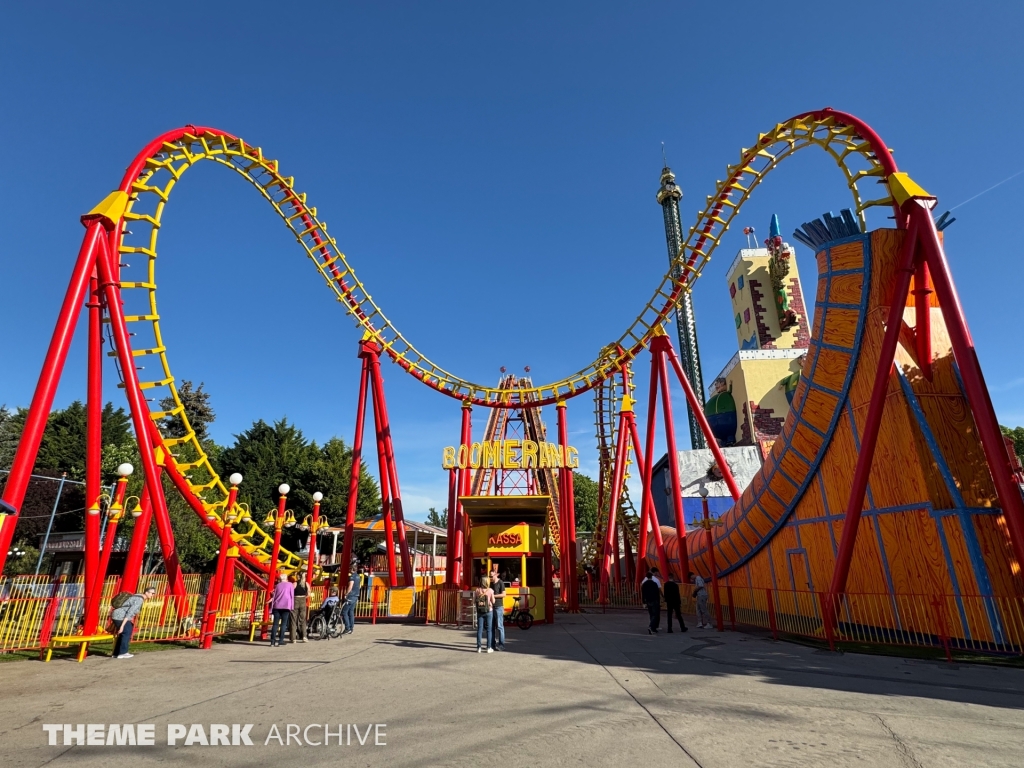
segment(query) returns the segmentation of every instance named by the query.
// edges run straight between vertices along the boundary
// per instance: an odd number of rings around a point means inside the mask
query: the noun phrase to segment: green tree
[[[6,405],[0,405],[0,469],[7,469],[11,467],[21,431],[15,424],[15,414],[10,411]]]
[[[19,538],[9,551],[13,553],[7,558],[3,571],[3,575],[16,575],[34,572],[39,556],[39,549],[24,538]]]
[[[283,419],[270,425],[261,420],[236,437],[235,443],[221,451],[219,462],[222,474],[241,473],[244,479],[238,499],[248,503],[255,519],[261,519],[277,505],[279,484],[286,483],[291,487],[288,504],[299,522],[313,510],[312,494],[318,491],[324,494],[320,512],[334,522],[341,522],[347,512],[351,472],[352,452],[339,437],[330,439],[322,447],[306,440],[300,429]],[[358,502],[356,512],[357,519],[367,519],[380,513],[381,503],[379,487],[363,462],[361,466]],[[291,549],[299,547],[305,540],[305,533],[293,528],[286,530],[282,537],[283,545]]]
[[[579,472],[573,472],[573,479],[574,503],[577,530],[592,532],[596,529],[598,513],[598,484],[588,476]]]
[[[38,476],[30,481],[20,511],[17,534],[27,542],[38,542],[38,537],[47,527],[56,499],[60,476],[66,473],[68,480],[84,480],[87,422],[86,407],[78,400],[65,408],[50,412],[32,472]],[[103,459],[101,481],[108,485],[116,478],[117,456],[133,453],[134,443],[129,416],[123,408],[115,408],[109,401],[102,410]],[[84,528],[84,510],[88,506],[82,485],[67,484],[64,488],[57,507],[53,529],[56,533]],[[15,413],[4,407],[0,409],[0,459],[0,467],[9,468],[28,415],[27,409],[19,408]],[[137,458],[132,465],[139,467]]]
[[[1000,428],[1003,434],[1011,438],[1013,442],[1015,452],[1022,464],[1024,464],[1024,427],[1019,426],[1014,428],[1009,428],[1001,425]]]
[[[211,396],[203,390],[204,382],[193,388],[193,381],[183,380],[178,388],[178,395],[181,402],[184,414],[199,441],[204,442],[209,439],[208,428],[216,419],[216,415],[209,401]],[[165,435],[181,438],[187,435],[186,425],[179,414],[164,417],[161,421],[161,430]],[[161,411],[173,411],[176,406],[174,399],[169,396],[160,401]]]
[[[447,529],[448,515],[448,509],[446,506],[441,513],[438,513],[434,507],[430,507],[425,522],[429,525],[443,529]]]

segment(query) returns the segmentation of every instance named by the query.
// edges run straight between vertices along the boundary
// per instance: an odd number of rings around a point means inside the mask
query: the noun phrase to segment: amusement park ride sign
[[[578,450],[570,445],[563,447],[555,443],[512,439],[511,440],[474,442],[469,445],[449,446],[444,448],[442,465],[444,469],[486,468],[507,469],[575,468],[579,466]]]

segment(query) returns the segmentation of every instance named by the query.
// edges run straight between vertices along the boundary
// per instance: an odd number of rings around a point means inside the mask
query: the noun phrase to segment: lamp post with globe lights
[[[241,517],[240,510],[236,509],[236,503],[239,484],[244,480],[240,473],[235,472],[229,476],[230,488],[222,519],[222,531],[216,569],[208,590],[207,601],[205,608],[202,632],[201,648],[210,649],[215,629],[216,618],[219,612],[222,595],[228,590],[224,579],[228,553],[233,541],[231,536],[232,524]]]
[[[280,494],[277,509],[269,511],[264,521],[265,526],[273,526],[274,534],[271,556],[268,572],[267,590],[263,613],[263,621],[264,625],[269,621],[271,599],[278,573],[278,561],[282,529],[286,526],[290,527],[295,524],[294,513],[286,511],[287,495],[291,489],[288,484],[283,483],[277,488]]]
[[[707,488],[702,484],[698,491],[702,499],[703,519],[695,523],[705,530],[706,544],[708,551],[717,628],[719,632],[724,631],[724,623],[719,591],[717,571],[713,544],[712,529],[722,524],[721,519],[710,517],[707,498],[709,494]]]
[[[308,546],[307,565],[307,583],[312,584],[315,563],[317,559],[317,535],[321,526],[320,517],[320,505],[324,495],[322,492],[317,491],[312,496],[314,503],[311,521],[309,522],[308,527],[310,534]],[[307,527],[305,520],[303,527]],[[326,525],[326,519],[323,524]]]
[[[133,466],[126,462],[118,466],[116,471],[118,478],[113,499],[107,510],[107,524],[98,564],[92,584],[87,588],[91,596],[85,618],[84,629],[88,635],[98,630],[100,602],[111,555],[115,544],[117,528],[124,515],[124,503],[127,483],[134,470]],[[91,507],[88,514],[99,514],[98,501],[94,503],[95,511]]]

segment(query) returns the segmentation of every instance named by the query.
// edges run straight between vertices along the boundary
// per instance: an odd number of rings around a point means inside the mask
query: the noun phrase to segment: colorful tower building
[[[676,321],[681,365],[699,401],[704,405],[704,388],[698,348],[695,319],[691,295],[685,292],[676,313]],[[675,176],[666,163],[662,171],[657,201],[662,206],[670,266],[674,261],[682,244],[682,229],[678,203],[682,196],[682,191],[675,182]],[[694,450],[706,448],[706,441],[692,410],[687,408],[691,446]],[[673,266],[673,273],[677,277],[676,270]]]
[[[773,215],[765,248],[741,249],[727,272],[727,277],[739,350],[715,379],[704,410],[721,445],[758,445],[765,456],[780,432],[797,384],[804,354],[809,345],[809,323],[793,247],[781,238],[777,216]]]

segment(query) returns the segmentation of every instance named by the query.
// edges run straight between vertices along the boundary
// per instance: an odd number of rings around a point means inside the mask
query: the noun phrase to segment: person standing
[[[309,585],[306,579],[306,571],[301,571],[298,576],[298,580],[294,587],[294,605],[291,615],[290,634],[290,642],[294,644],[297,636],[299,642],[303,643],[307,642],[307,629],[308,607]]]
[[[489,579],[485,576],[480,578],[475,592],[474,601],[477,617],[477,652],[481,654],[486,646],[486,653],[491,653],[495,650],[490,646],[493,641],[493,630],[492,619],[494,600],[494,594],[489,585]],[[483,645],[483,635],[486,627],[486,645]]]
[[[132,594],[119,605],[112,609],[110,617],[116,628],[115,641],[112,658],[117,659],[126,659],[131,658],[135,655],[128,652],[134,628],[135,618],[141,610],[145,601],[155,596],[156,591],[155,587],[149,586],[140,594]]]
[[[664,588],[664,596],[667,612],[668,633],[673,633],[673,612],[678,620],[681,632],[686,632],[687,628],[681,615],[681,597],[678,584],[675,580],[673,576],[669,573]]]
[[[492,563],[490,582],[494,600],[492,611],[492,633],[493,639],[490,647],[500,651],[504,651],[504,643],[505,637],[503,621],[504,617],[504,601],[506,586],[503,579],[499,576],[497,563]]]
[[[278,577],[279,581],[274,588],[271,599],[271,605],[273,617],[270,640],[270,647],[283,645],[288,632],[289,622],[294,604],[294,585],[288,581],[288,576],[284,573],[280,573]]]
[[[660,623],[660,613],[661,593],[657,582],[653,577],[652,572],[648,570],[646,577],[641,586],[641,598],[649,613],[649,621],[648,634],[658,634]]]
[[[354,630],[354,614],[360,591],[360,577],[357,571],[357,561],[353,560],[350,566],[349,574],[342,603],[341,616],[344,626],[342,635],[352,634]]]
[[[696,600],[698,628],[703,629],[712,627],[710,615],[708,608],[708,593],[705,582],[701,576],[691,572],[690,576],[694,587],[693,596]]]

